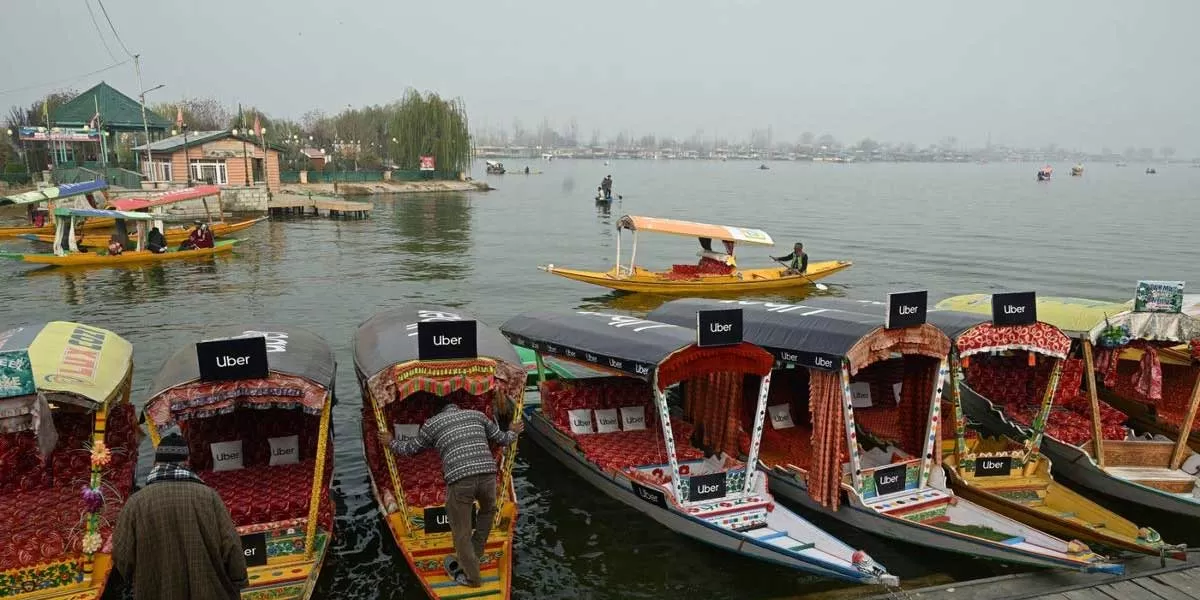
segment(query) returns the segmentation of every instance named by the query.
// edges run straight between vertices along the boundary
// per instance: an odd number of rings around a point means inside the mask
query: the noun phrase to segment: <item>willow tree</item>
[[[421,155],[435,156],[437,171],[455,173],[468,171],[472,152],[468,120],[464,104],[461,99],[445,100],[435,93],[422,94],[410,89],[399,103],[391,117],[388,129],[390,136],[396,139],[391,154],[398,167],[406,170],[419,168]]]

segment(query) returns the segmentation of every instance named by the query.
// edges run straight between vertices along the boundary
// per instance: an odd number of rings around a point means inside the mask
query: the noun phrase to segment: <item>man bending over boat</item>
[[[497,466],[488,441],[503,445],[513,445],[524,427],[522,422],[514,423],[508,432],[500,430],[495,422],[479,411],[462,409],[440,397],[441,408],[421,426],[416,437],[396,440],[390,431],[383,430],[378,433],[380,442],[398,455],[413,455],[426,448],[436,448],[441,458],[447,490],[446,505],[456,556],[448,557],[445,564],[447,571],[461,585],[469,587],[482,586],[479,563],[496,511],[497,487],[496,480]],[[476,500],[479,504],[476,531],[472,529],[471,518]]]
[[[803,250],[803,244],[798,242],[794,244],[793,253],[782,257],[771,257],[777,262],[787,263],[788,267],[784,274],[793,275],[802,275],[806,274],[808,265],[808,256]]]

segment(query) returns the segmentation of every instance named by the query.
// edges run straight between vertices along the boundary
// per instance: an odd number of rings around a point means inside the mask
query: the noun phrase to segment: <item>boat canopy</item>
[[[1108,327],[1127,327],[1129,338],[1137,340],[1158,341],[1185,343],[1200,337],[1200,321],[1188,314],[1176,313],[1132,312],[1129,304],[1068,297],[1038,297],[1037,302],[1038,317],[1040,321],[1054,326],[1073,338],[1086,339],[1095,345]],[[938,309],[954,310],[973,313],[991,314],[991,296],[987,294],[973,294],[949,298],[937,304]]]
[[[886,347],[864,342],[884,330],[884,316],[817,306],[784,304],[754,301],[694,299],[681,299],[666,303],[648,315],[651,320],[680,324],[695,322],[697,311],[742,308],[745,340],[767,349],[780,361],[808,368],[829,371],[839,370],[843,359],[849,362],[851,373],[879,359],[878,352],[904,351],[938,358],[945,357],[949,349],[949,339],[931,324],[889,331],[905,333]]]
[[[774,242],[768,233],[762,230],[709,224],[662,218],[628,215],[619,218],[617,229],[628,229],[632,231],[648,231],[700,238],[708,238],[739,243],[769,246],[773,246]]]
[[[157,206],[167,205],[189,200],[204,198],[210,196],[218,195],[222,192],[217,185],[203,185],[173,190],[140,198],[124,198],[111,201],[110,206],[114,209],[122,211],[129,211],[142,210]]]
[[[55,217],[96,218],[105,218],[120,219],[132,221],[157,221],[182,222],[194,220],[181,216],[177,217],[166,215],[155,215],[147,213],[112,210],[81,208],[69,208],[59,207],[54,210]]]
[[[1040,321],[1032,324],[996,327],[991,324],[989,303],[988,314],[963,312],[950,310],[932,310],[927,312],[926,320],[947,335],[952,341],[960,358],[983,352],[1010,350],[1026,350],[1058,358],[1065,358],[1070,351],[1070,338],[1055,326]],[[865,301],[836,298],[805,299],[805,304],[882,316],[886,310],[886,304],[875,301]]]
[[[8,196],[0,197],[0,206],[33,204],[58,199],[88,194],[107,189],[106,180],[100,179],[92,181],[63,184]]]
[[[0,428],[9,415],[10,408],[19,410],[20,397],[36,397],[38,392],[43,392],[53,400],[67,402],[93,411],[118,398],[132,373],[132,344],[110,331],[73,322],[55,321],[19,326],[0,334],[0,371],[4,376],[0,382]]]
[[[731,346],[701,347],[697,345],[696,313],[691,314],[688,328],[647,319],[588,311],[541,311],[527,313],[511,318],[501,326],[501,331],[513,344],[565,359],[592,365],[649,381],[656,380],[660,390],[700,372],[738,372],[764,375],[770,372],[773,365],[772,357],[760,348],[746,343]],[[738,308],[722,305],[721,309]]]

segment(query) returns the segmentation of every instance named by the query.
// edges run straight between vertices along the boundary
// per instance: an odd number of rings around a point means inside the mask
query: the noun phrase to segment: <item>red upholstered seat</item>
[[[896,406],[873,406],[868,408],[854,408],[854,418],[858,427],[868,432],[881,441],[890,442],[897,442],[901,437],[900,409]]]
[[[573,436],[586,458],[591,462],[607,470],[619,470],[626,467],[665,464],[668,460],[661,430],[656,427],[644,430],[626,431],[580,435]],[[692,426],[684,421],[672,420],[672,428],[675,441],[675,451],[679,461],[702,459],[704,456],[702,451],[690,445],[689,440],[692,433]]]
[[[217,491],[228,508],[235,524],[240,527],[308,517],[312,489],[314,464],[310,461],[303,461],[298,464],[270,466],[266,465],[221,472],[205,471],[197,473],[208,485]],[[319,522],[327,528],[332,526],[332,506],[327,494],[323,494],[319,514]],[[331,469],[327,468],[326,478],[331,475]]]
[[[803,468],[807,468],[811,462],[812,454],[812,428],[806,424],[797,423],[794,427],[782,429],[775,429],[768,424],[764,427],[760,454],[760,458],[769,465],[787,463]]]

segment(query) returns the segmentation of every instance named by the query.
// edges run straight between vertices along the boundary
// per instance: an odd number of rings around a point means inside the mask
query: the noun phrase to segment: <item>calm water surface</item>
[[[1127,299],[1137,278],[1200,281],[1200,269],[1190,248],[1200,212],[1200,169],[1162,166],[1154,177],[1136,166],[1089,165],[1084,178],[1061,176],[1044,185],[1033,181],[1037,165],[830,165],[773,162],[767,172],[748,162],[528,161],[541,175],[489,176],[492,193],[377,197],[372,218],[364,221],[276,220],[247,231],[235,257],[122,269],[30,271],[14,263],[0,263],[1,327],[45,319],[77,320],[111,329],[131,340],[136,347],[135,397],[140,405],[154,371],[174,348],[194,341],[202,323],[281,322],[304,326],[325,337],[337,351],[340,406],[335,409],[337,541],[320,583],[320,598],[424,598],[423,592],[386,533],[372,498],[363,461],[350,343],[355,327],[373,313],[401,302],[429,302],[461,307],[496,325],[524,309],[584,307],[638,313],[655,308],[662,298],[612,293],[538,272],[535,265],[549,263],[601,270],[611,267],[615,250],[614,223],[619,214],[631,213],[764,228],[775,237],[777,249],[744,248],[738,258],[742,266],[767,266],[767,253],[785,254],[793,240],[803,240],[812,260],[851,259],[856,266],[827,280],[833,295],[882,300],[890,290],[929,289],[934,299],[968,292],[1036,290],[1041,294]],[[517,598],[718,598],[851,597],[867,591],[819,581],[690,542],[591,489],[531,443],[522,441],[516,481],[521,507],[517,544],[515,594]],[[882,540],[819,518],[814,520],[852,545],[864,548],[907,582],[905,587],[1011,572],[1011,567]],[[654,266],[696,261],[694,239],[647,235],[639,241],[639,265]],[[622,200],[606,215],[591,202],[601,177],[611,172]],[[0,242],[6,250],[32,250],[29,242]],[[148,442],[143,446],[143,475],[150,461]],[[526,163],[509,159],[506,166],[517,172]]]

